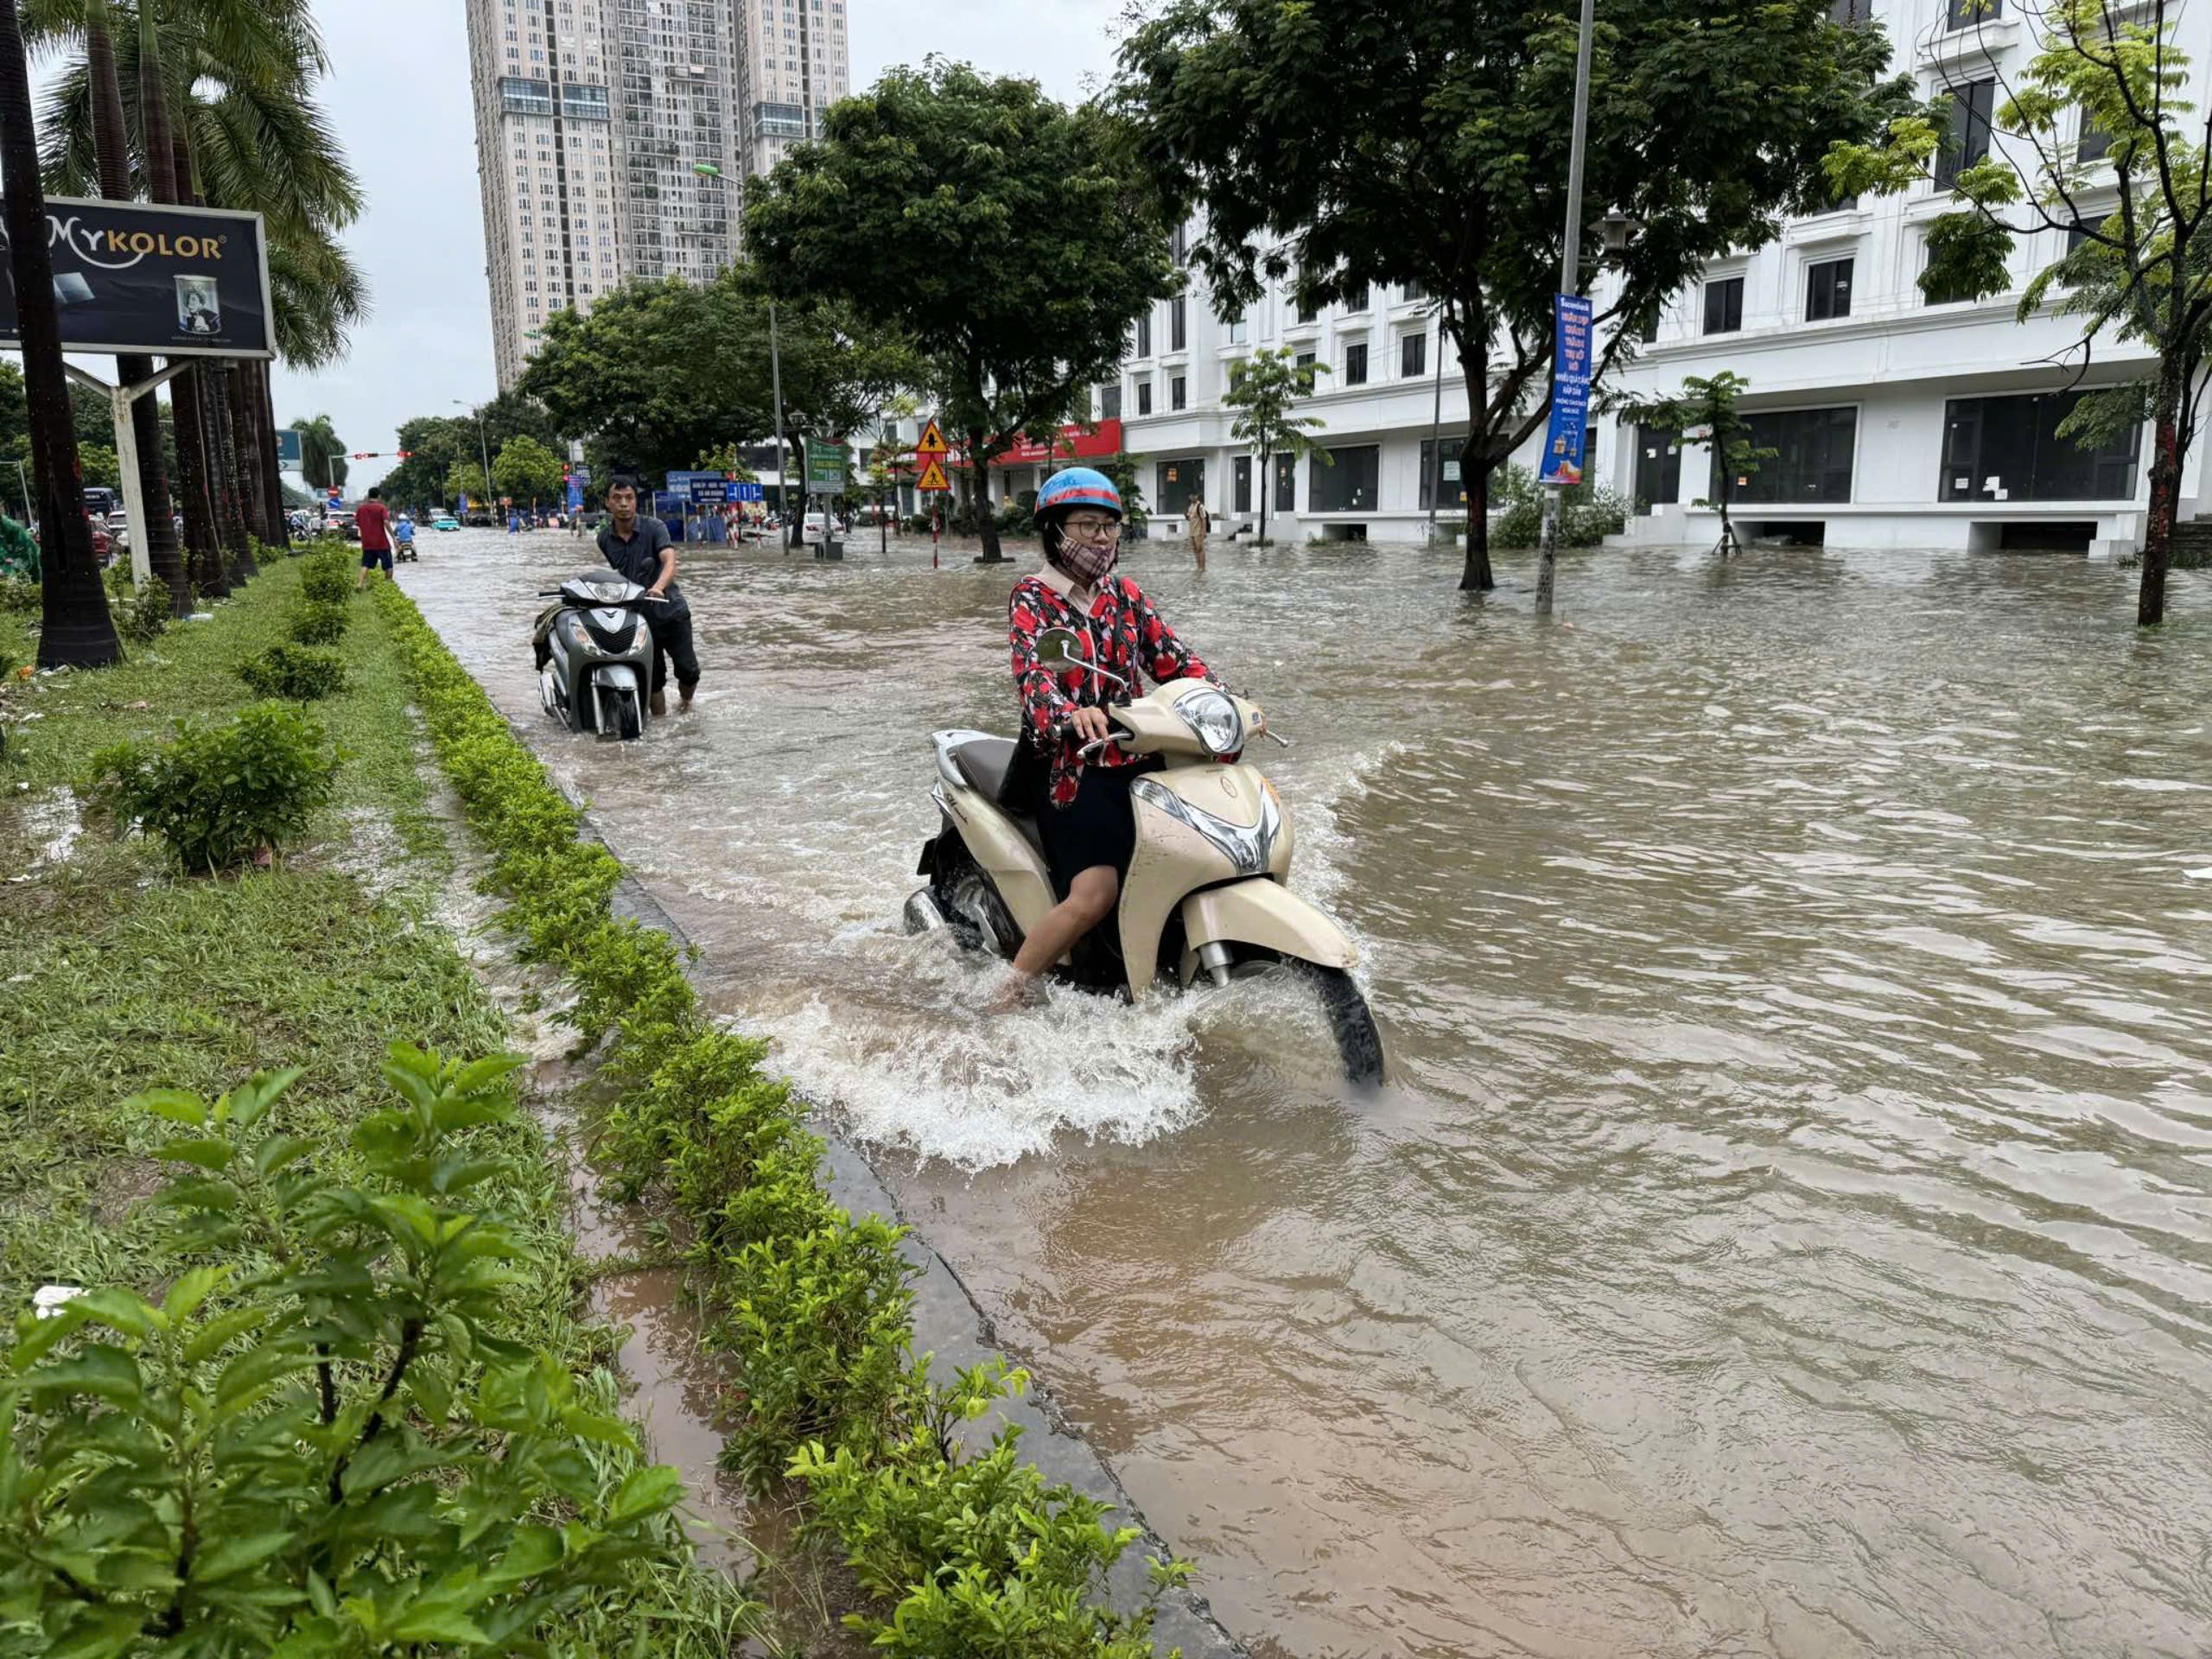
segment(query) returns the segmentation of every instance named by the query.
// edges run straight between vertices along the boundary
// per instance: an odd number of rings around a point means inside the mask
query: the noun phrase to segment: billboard
[[[302,464],[302,444],[300,432],[296,429],[280,429],[274,434],[280,467],[298,471]]]
[[[129,202],[49,197],[45,203],[62,348],[84,353],[267,358],[273,356],[270,296],[260,214]],[[20,338],[12,272],[0,259],[0,343],[16,345]]]
[[[834,493],[842,490],[845,485],[846,456],[842,445],[808,440],[805,448],[805,479],[807,491]]]

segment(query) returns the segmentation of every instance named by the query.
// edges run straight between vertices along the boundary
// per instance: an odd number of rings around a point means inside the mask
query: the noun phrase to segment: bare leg
[[[1119,877],[1113,867],[1101,865],[1081,871],[1072,882],[1069,895],[1029,932],[1014,962],[1018,981],[1000,1007],[1011,1006],[1033,981],[1051,968],[1073,944],[1111,912],[1118,898]]]

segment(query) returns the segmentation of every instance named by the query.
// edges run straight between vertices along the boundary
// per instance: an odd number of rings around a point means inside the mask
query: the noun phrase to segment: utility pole
[[[1594,0],[1581,1],[1567,194],[1568,197],[1560,289],[1560,295],[1577,296],[1580,293],[1580,232]],[[1540,543],[1541,551],[1535,609],[1539,616],[1553,613],[1563,485],[1555,481],[1546,486]],[[1555,387],[1559,368],[1555,348],[1554,372]]]
[[[482,475],[487,511],[493,489],[488,455],[488,448],[481,404],[478,404],[474,410],[480,429],[480,452],[482,466]],[[450,401],[456,406],[467,407],[464,400],[455,398]]]
[[[1436,334],[1432,421],[1427,488],[1430,497],[1425,537],[1426,544],[1433,545],[1436,540],[1439,499],[1440,496],[1443,468],[1440,444],[1440,418],[1443,347],[1446,337],[1443,324],[1443,302],[1440,299],[1433,308],[1438,321]]]
[[[768,298],[772,375],[775,409],[775,431],[778,458],[779,514],[785,519],[785,540],[787,548],[799,543],[791,522],[789,505],[783,403],[780,387],[780,365],[776,307],[772,295]],[[720,167],[712,162],[695,162],[691,169],[701,177],[720,181],[724,176]],[[744,210],[744,180],[741,175],[739,210],[741,219]],[[798,530],[803,531],[803,521]]]

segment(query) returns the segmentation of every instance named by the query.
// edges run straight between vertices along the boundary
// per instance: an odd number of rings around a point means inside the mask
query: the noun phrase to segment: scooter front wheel
[[[1295,972],[1315,988],[1340,1055],[1348,1082],[1358,1088],[1379,1086],[1385,1076],[1384,1053],[1379,1031],[1363,992],[1347,970],[1303,963],[1291,963]]]

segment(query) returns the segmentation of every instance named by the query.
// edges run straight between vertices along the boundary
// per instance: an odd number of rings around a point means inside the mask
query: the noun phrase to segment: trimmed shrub
[[[308,601],[344,605],[353,594],[356,580],[342,551],[321,551],[309,556],[302,562],[302,592]]]
[[[294,644],[278,644],[238,666],[238,675],[257,696],[302,702],[315,701],[345,689],[346,667],[340,652],[327,647]]]
[[[42,607],[42,590],[40,583],[29,580],[0,580],[0,612],[16,613],[38,613]]]
[[[307,600],[296,606],[290,617],[289,628],[294,641],[305,645],[333,645],[344,637],[349,618],[346,606],[342,602]]]
[[[324,727],[296,708],[273,702],[249,705],[233,721],[217,726],[181,721],[165,743],[127,742],[105,747],[92,757],[91,775],[79,787],[97,810],[163,840],[186,871],[214,873],[301,839],[314,812],[330,800],[340,756],[327,745]]]

